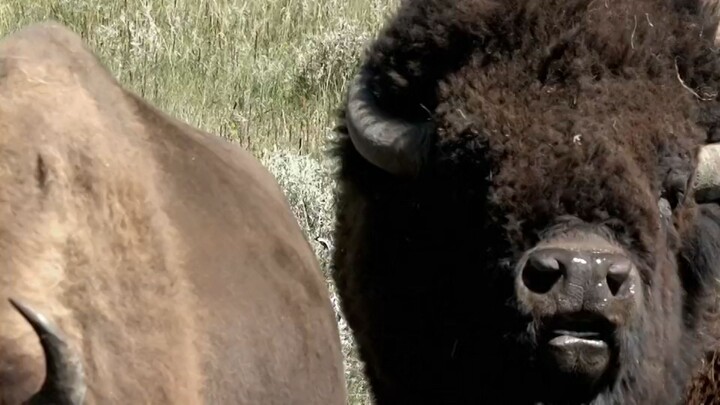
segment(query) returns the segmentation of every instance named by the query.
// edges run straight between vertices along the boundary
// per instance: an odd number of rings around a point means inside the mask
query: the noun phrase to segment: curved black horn
[[[364,68],[355,78],[350,85],[348,93],[346,114],[347,118],[348,131],[354,146],[361,155],[372,164],[394,175],[414,175],[418,173],[425,161],[429,152],[431,135],[434,130],[434,125],[430,122],[413,123],[392,117],[377,106],[374,96],[367,85],[368,72]]]
[[[40,390],[24,403],[24,405],[79,405],[83,402],[86,390],[83,367],[80,360],[65,341],[60,332],[54,325],[41,314],[22,303],[10,298],[9,301],[28,322],[38,335],[45,356],[46,370],[45,380]]]

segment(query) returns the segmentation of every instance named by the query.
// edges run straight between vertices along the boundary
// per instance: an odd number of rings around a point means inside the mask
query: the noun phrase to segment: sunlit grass
[[[345,84],[357,65],[364,44],[386,15],[394,1],[372,0],[255,0],[239,1],[217,0],[121,0],[113,1],[67,0],[9,0],[0,5],[0,35],[32,22],[52,18],[64,23],[83,36],[120,81],[166,111],[194,125],[224,137],[236,139],[258,154],[280,149],[315,154],[321,150],[332,125],[330,113],[337,107]]]

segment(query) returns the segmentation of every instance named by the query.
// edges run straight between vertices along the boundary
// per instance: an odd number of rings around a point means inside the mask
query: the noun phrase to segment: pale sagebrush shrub
[[[359,359],[352,333],[342,313],[336,289],[329,275],[333,245],[332,236],[334,220],[334,196],[335,182],[333,176],[334,167],[332,160],[326,157],[317,158],[307,155],[300,155],[286,151],[277,151],[266,154],[261,160],[276,178],[288,199],[292,210],[310,242],[321,264],[329,291],[332,304],[338,323],[344,357],[345,374],[348,386],[349,404],[371,404],[367,383],[363,374],[362,363]]]
[[[334,201],[332,191],[335,185],[329,160],[320,160],[308,155],[302,155],[284,150],[280,150],[265,155],[260,161],[271,171],[285,192],[287,198],[298,221],[318,253],[318,257],[323,264],[328,265],[329,253],[332,247],[330,242],[334,219]]]

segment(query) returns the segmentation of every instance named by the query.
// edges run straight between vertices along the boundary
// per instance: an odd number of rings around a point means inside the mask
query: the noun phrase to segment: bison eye
[[[621,235],[625,233],[626,232],[626,228],[624,223],[620,220],[616,218],[612,218],[607,220],[603,223],[604,226],[616,235]]]
[[[670,210],[674,210],[679,205],[683,202],[690,182],[692,180],[690,175],[679,170],[671,170],[666,176],[663,185],[663,189],[661,195],[661,200],[665,200],[669,205]]]

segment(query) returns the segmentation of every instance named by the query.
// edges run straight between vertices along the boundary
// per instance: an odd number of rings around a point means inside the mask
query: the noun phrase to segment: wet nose
[[[604,279],[606,287],[611,296],[616,296],[631,274],[632,264],[630,260],[622,255],[616,254],[600,254],[575,250],[553,248],[540,250],[531,253],[527,258],[521,274],[523,285],[534,294],[548,294],[563,278],[577,285],[586,285],[590,282],[598,282]]]

